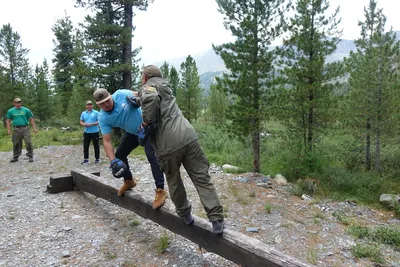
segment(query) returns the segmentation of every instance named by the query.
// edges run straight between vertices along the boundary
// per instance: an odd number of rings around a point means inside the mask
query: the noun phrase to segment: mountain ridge
[[[185,61],[187,56],[191,55],[195,61],[198,69],[198,73],[200,77],[200,82],[201,86],[205,91],[205,93],[207,96],[209,87],[213,82],[215,80],[215,76],[221,76],[223,72],[227,71],[227,70],[223,61],[214,51],[212,48],[202,52],[194,54],[189,54],[185,56],[173,58],[160,62],[153,63],[158,66],[160,66],[166,61],[170,66],[174,66],[179,73],[181,63]],[[356,49],[355,40],[344,39],[340,39],[337,45],[336,49],[332,54],[327,57],[327,61],[330,62],[338,61],[342,60],[349,55],[351,51],[355,51]],[[392,31],[396,34],[397,40],[400,40],[400,31]],[[277,46],[270,46],[273,48]]]

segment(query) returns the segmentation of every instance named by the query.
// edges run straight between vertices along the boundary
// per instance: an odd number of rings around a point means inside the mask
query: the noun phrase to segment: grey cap
[[[96,104],[100,104],[110,99],[111,97],[110,93],[105,89],[103,88],[98,88],[93,94],[93,96],[96,102]]]
[[[154,77],[158,77],[162,78],[162,74],[160,68],[156,67],[158,66],[151,65],[147,65],[143,70],[143,74],[144,74],[149,78]]]
[[[23,101],[19,98],[15,98],[13,101],[13,103],[21,102]]]

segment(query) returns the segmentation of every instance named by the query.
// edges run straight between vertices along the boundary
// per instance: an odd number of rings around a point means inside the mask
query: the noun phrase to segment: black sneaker
[[[185,214],[181,217],[187,225],[190,225],[194,223],[194,219],[191,214],[190,212],[189,212]]]
[[[221,235],[223,233],[224,225],[224,221],[222,220],[218,220],[216,221],[212,221],[212,231],[214,234]]]
[[[95,164],[99,164],[99,159],[96,159],[95,162]]]
[[[18,158],[14,158],[10,160],[10,163],[13,163],[18,161]]]
[[[34,162],[33,157],[29,157],[29,162]]]
[[[89,164],[89,160],[88,159],[84,159],[84,161],[80,163],[83,165],[88,164]]]

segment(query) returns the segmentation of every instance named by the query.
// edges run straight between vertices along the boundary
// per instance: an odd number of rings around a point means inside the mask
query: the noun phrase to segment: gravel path
[[[100,164],[79,165],[82,159],[82,146],[58,146],[35,149],[34,163],[29,163],[27,158],[21,157],[19,162],[10,164],[11,152],[0,152],[0,266],[179,266],[238,266],[215,254],[199,250],[197,245],[132,212],[119,207],[90,194],[76,191],[56,194],[50,194],[45,191],[51,177],[68,175],[71,169],[77,168],[92,172],[100,171],[101,175],[100,180],[117,188],[121,185],[121,180],[114,179],[108,169],[108,162],[103,154]],[[251,174],[234,175],[222,173],[219,167],[213,166],[211,172],[227,217],[226,226],[258,239],[266,244],[286,253],[319,266],[375,266],[367,259],[355,259],[351,254],[349,248],[357,241],[345,234],[346,226],[340,223],[333,214],[338,212],[365,225],[400,225],[399,220],[393,219],[390,213],[376,211],[346,202],[331,202],[311,204],[289,194],[287,188],[274,185],[272,189],[266,189],[255,185],[261,177]],[[141,157],[131,157],[130,162],[139,183],[135,190],[147,195],[154,196],[154,186],[149,164]],[[192,184],[183,170],[184,180],[195,214],[200,217],[206,217]],[[400,267],[400,252],[389,246],[382,246],[381,250],[385,254],[386,266]],[[162,254],[159,248],[162,240],[170,241],[167,248]],[[238,176],[245,176],[250,180],[246,183],[235,181]],[[258,233],[246,233],[246,227],[258,228]],[[173,211],[173,204],[168,199],[165,205]],[[271,213],[266,213],[266,205],[271,206]]]

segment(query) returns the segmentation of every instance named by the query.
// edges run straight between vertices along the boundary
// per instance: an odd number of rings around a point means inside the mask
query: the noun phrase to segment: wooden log
[[[56,177],[50,177],[49,185],[47,185],[47,192],[52,193],[57,193],[69,191],[74,191],[74,187],[73,179],[72,175],[64,175],[66,176]],[[96,176],[100,176],[100,172],[91,173]]]
[[[112,203],[132,211],[142,217],[153,221],[173,232],[178,234],[192,241],[208,251],[215,253],[242,266],[289,267],[307,267],[314,266],[303,262],[295,258],[284,254],[270,247],[258,240],[229,229],[225,229],[223,235],[219,236],[212,233],[211,224],[205,220],[194,215],[195,223],[190,226],[186,225],[180,217],[174,212],[165,207],[156,210],[152,209],[152,199],[143,196],[133,190],[127,192],[121,197],[117,197],[117,189],[98,181],[94,175],[75,170],[71,172],[73,177],[73,182],[76,188],[82,191],[87,192],[104,199]]]

